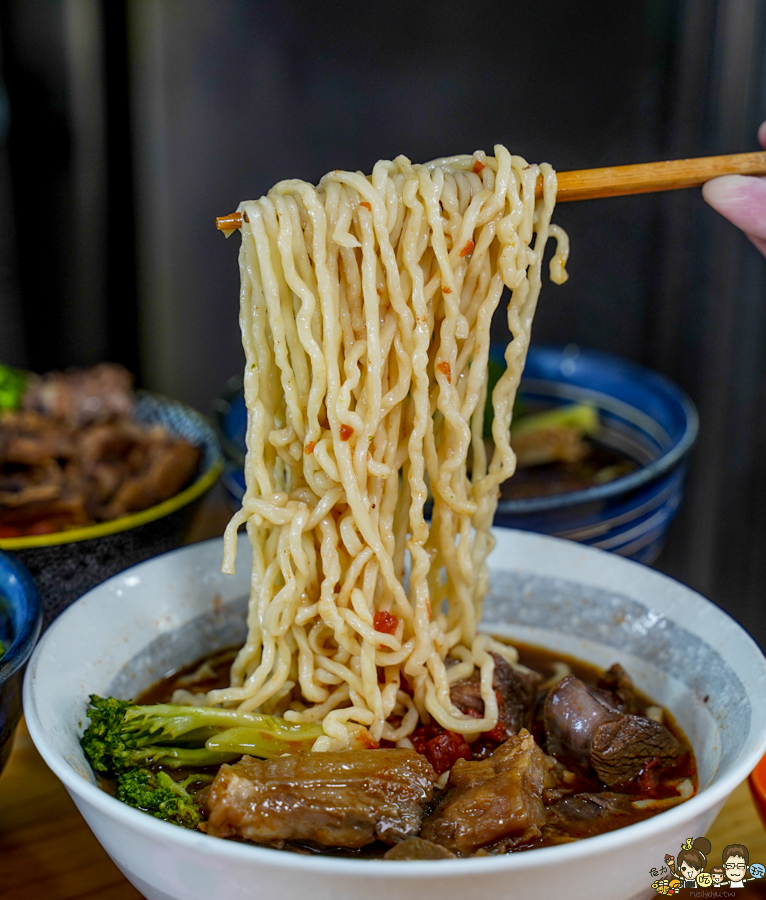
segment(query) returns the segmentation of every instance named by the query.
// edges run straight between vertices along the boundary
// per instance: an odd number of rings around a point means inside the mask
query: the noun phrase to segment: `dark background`
[[[0,361],[40,370],[112,359],[131,367],[141,384],[207,409],[224,382],[239,371],[237,238],[227,243],[213,228],[213,220],[287,176],[315,180],[333,167],[369,170],[377,159],[404,153],[415,161],[502,144],[534,161],[548,160],[559,170],[756,149],[756,127],[766,116],[766,12],[764,0],[633,0],[629,3],[513,0],[364,3],[231,0],[5,0],[0,6],[0,54],[4,87],[0,107]],[[766,263],[743,236],[706,206],[698,191],[561,205],[555,215],[573,240],[567,285],[545,286],[533,335],[537,341],[569,342],[617,353],[655,368],[684,386],[700,408],[702,431],[692,462],[687,497],[659,566],[723,605],[766,646],[766,377]]]

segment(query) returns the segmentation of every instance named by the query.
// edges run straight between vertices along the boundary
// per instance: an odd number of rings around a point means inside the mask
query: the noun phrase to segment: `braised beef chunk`
[[[598,679],[597,687],[613,694],[621,711],[630,714],[636,714],[640,712],[642,705],[632,680],[626,671],[619,663],[615,663]]]
[[[444,847],[418,837],[406,837],[405,839],[391,847],[384,855],[384,859],[399,860],[415,860],[456,858],[454,854]]]
[[[552,834],[564,834],[576,838],[589,837],[619,828],[652,814],[649,810],[643,815],[633,807],[632,802],[635,798],[629,795],[609,792],[581,793],[562,798],[546,808],[546,831]]]
[[[537,688],[542,677],[536,672],[521,666],[513,666],[497,653],[491,653],[495,663],[493,678],[493,685],[497,696],[499,716],[498,721],[499,728],[498,739],[503,740],[506,736],[518,733],[521,728],[529,726]],[[451,698],[453,703],[464,712],[471,710],[482,716],[484,712],[484,703],[481,697],[479,672],[475,672],[470,678],[455,683],[451,688]]]
[[[663,725],[642,716],[624,714],[617,709],[608,693],[597,689],[591,689],[574,676],[567,676],[550,693],[545,703],[544,718],[548,752],[570,765],[578,766],[582,772],[593,771],[601,782],[609,786],[630,782],[647,767],[663,769],[677,763],[682,753],[680,745]]]
[[[424,839],[445,847],[460,857],[469,855],[479,849],[510,839],[527,840],[539,834],[545,818],[542,796],[544,773],[543,754],[527,731],[523,730],[503,743],[488,759],[477,761],[458,760],[452,768],[445,795],[437,807],[424,821],[420,835]]]
[[[595,730],[591,751],[591,764],[601,782],[609,786],[631,782],[648,765],[663,768],[673,765],[679,758],[682,752],[681,747],[673,736],[662,724],[641,716],[626,715],[615,721],[604,722]]]
[[[64,372],[53,372],[41,377],[36,376],[31,379],[22,399],[24,409],[35,411],[51,418],[63,421],[73,427],[108,420],[116,416],[130,416],[135,402],[132,391],[132,376],[124,367],[114,364],[104,363],[88,369],[77,369]]]
[[[199,450],[181,439],[174,439],[160,429],[157,434],[147,439],[143,467],[130,478],[125,479],[101,514],[103,518],[111,519],[152,506],[177,493],[191,480],[198,465],[200,455]]]
[[[222,765],[209,792],[207,833],[219,837],[237,837],[260,843],[279,841],[309,841],[328,847],[359,848],[378,839],[390,844],[418,834],[426,805],[432,798],[435,773],[426,759],[413,751],[404,749],[383,749],[372,751],[347,751],[285,756],[266,761],[245,757],[234,765]]]

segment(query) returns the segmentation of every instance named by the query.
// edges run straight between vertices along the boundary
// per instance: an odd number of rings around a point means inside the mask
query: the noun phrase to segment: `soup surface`
[[[603,672],[589,664],[536,647],[513,644],[520,653],[517,667],[496,663],[495,682],[501,717],[496,730],[464,739],[434,724],[420,725],[403,747],[384,743],[377,749],[286,756],[264,761],[244,757],[239,762],[210,769],[207,777],[187,783],[207,817],[198,828],[212,834],[297,852],[397,859],[435,858],[506,853],[573,841],[630,825],[687,799],[698,789],[693,749],[668,713],[634,688],[629,675],[618,664]],[[139,704],[170,703],[178,690],[199,694],[227,684],[234,648],[211,655],[166,677],[140,696]],[[452,702],[466,713],[483,714],[477,677],[452,684]],[[166,769],[176,782],[190,778],[189,769]],[[273,824],[277,807],[288,811],[287,825]],[[425,786],[423,797],[411,795],[420,778]],[[386,816],[395,823],[388,834],[379,822]],[[115,783],[106,777],[101,786],[115,794]],[[251,793],[236,807],[244,784]],[[339,796],[338,781],[348,793]]]

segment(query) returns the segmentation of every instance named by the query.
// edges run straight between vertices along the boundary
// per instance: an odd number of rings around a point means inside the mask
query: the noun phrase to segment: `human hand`
[[[736,175],[726,175],[707,182],[702,189],[703,196],[709,205],[742,230],[763,255],[766,256],[766,179],[760,177]],[[763,122],[758,131],[759,144],[766,150],[766,122]]]

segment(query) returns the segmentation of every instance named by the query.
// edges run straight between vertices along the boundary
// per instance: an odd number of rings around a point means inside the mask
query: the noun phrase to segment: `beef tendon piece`
[[[498,723],[501,732],[500,739],[518,733],[522,727],[529,727],[537,689],[542,679],[538,673],[521,666],[513,666],[499,654],[491,653],[495,663],[493,678],[493,684],[498,702]],[[451,688],[452,703],[464,712],[472,711],[482,716],[484,712],[484,703],[481,697],[479,672],[475,672],[470,678],[454,683]]]
[[[360,848],[378,839],[390,844],[419,833],[426,804],[431,801],[436,774],[426,759],[412,750],[390,749],[298,754],[263,761],[244,756],[236,765],[222,765],[211,787],[207,802],[209,814],[206,833],[220,837],[236,837],[259,843],[279,841],[309,841],[327,847]]]
[[[590,754],[594,732],[602,723],[619,719],[621,715],[610,695],[603,691],[593,691],[572,674],[562,679],[549,693],[545,701],[543,717],[548,751],[567,765],[572,765],[586,772],[590,769]]]
[[[546,813],[547,819],[545,832],[551,836],[566,835],[572,838],[584,838],[611,831],[653,815],[650,810],[642,813],[633,806],[634,796],[611,792],[574,794],[560,799],[547,808]]]
[[[642,716],[626,714],[619,711],[613,694],[597,689],[590,689],[582,681],[571,675],[563,679],[549,694],[545,702],[544,715],[547,750],[567,765],[575,767],[586,773],[594,772],[602,783],[609,786],[628,783],[637,777],[645,767],[652,767],[660,771],[676,764],[683,754],[682,748],[665,726]]]
[[[502,744],[489,758],[479,761],[458,760],[451,771],[446,793],[440,804],[424,821],[420,836],[425,840],[441,845],[459,856],[470,855],[479,849],[510,839],[527,840],[539,834],[545,819],[542,795],[545,768],[543,754],[528,731],[523,730]]]

